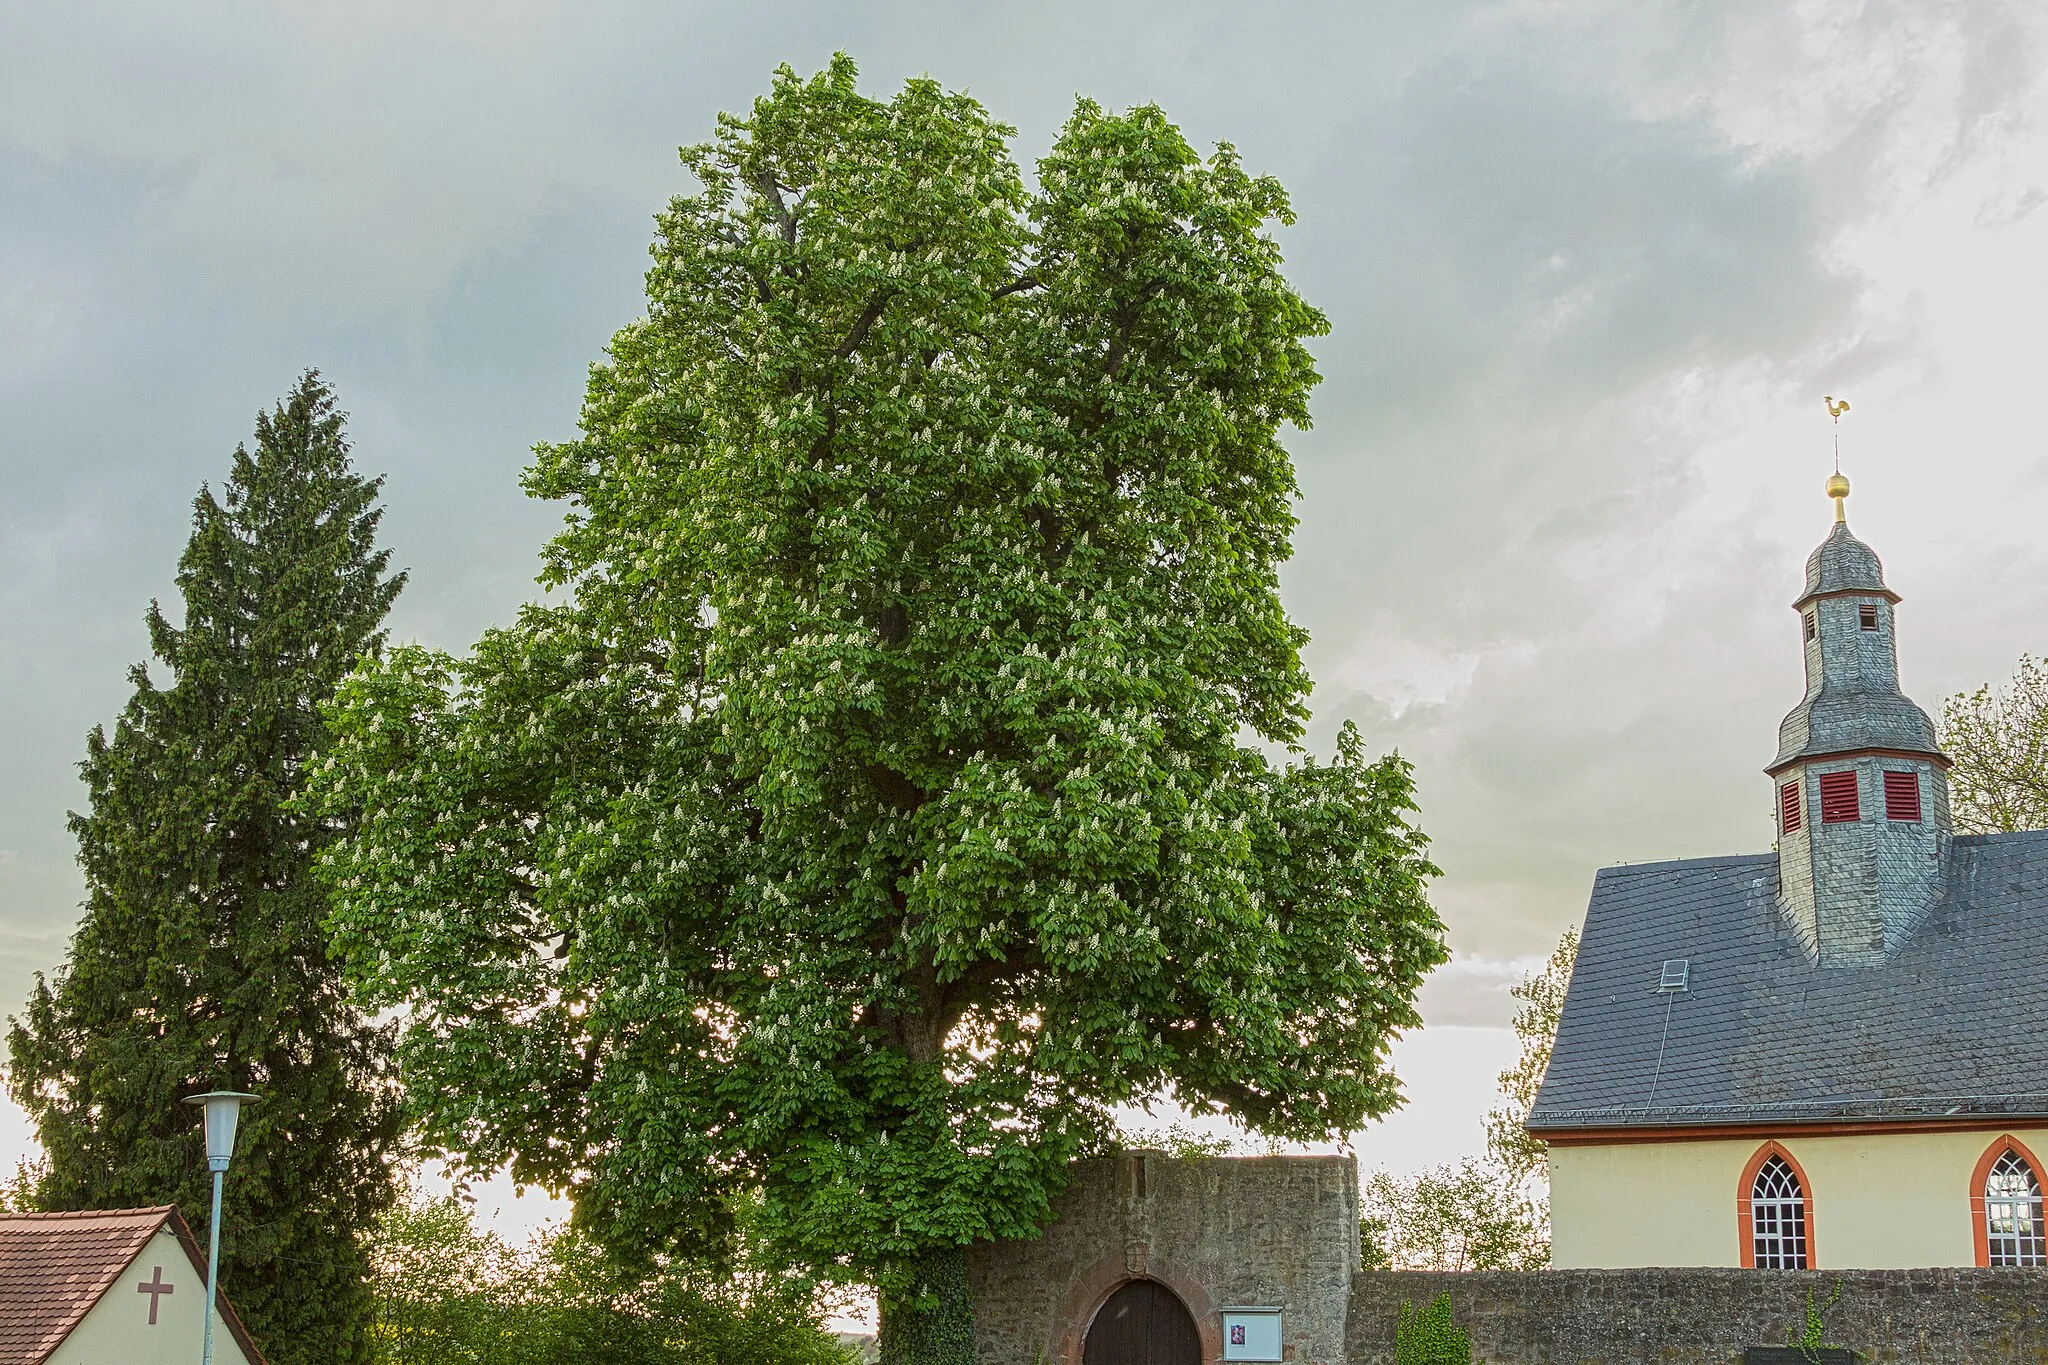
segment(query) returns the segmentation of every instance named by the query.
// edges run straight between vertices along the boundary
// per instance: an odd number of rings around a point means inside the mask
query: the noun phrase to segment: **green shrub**
[[[853,1365],[854,1355],[818,1323],[815,1294],[807,1283],[748,1269],[721,1272],[680,1263],[641,1269],[622,1268],[576,1232],[560,1228],[523,1254],[475,1227],[457,1199],[401,1202],[383,1221],[372,1286],[377,1309],[376,1365]]]
[[[1453,1324],[1450,1294],[1446,1291],[1426,1308],[1418,1310],[1410,1303],[1403,1303],[1397,1327],[1395,1365],[1471,1365],[1471,1348],[1468,1334]]]

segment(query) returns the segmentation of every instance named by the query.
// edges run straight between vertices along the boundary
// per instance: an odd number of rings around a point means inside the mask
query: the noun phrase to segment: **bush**
[[[1382,1170],[1368,1179],[1361,1193],[1361,1236],[1365,1268],[1456,1271],[1540,1269],[1549,1262],[1547,1206],[1531,1195],[1522,1181],[1492,1162],[1467,1159],[1458,1165],[1433,1168],[1399,1181]]]
[[[379,1365],[852,1365],[854,1356],[819,1325],[815,1294],[803,1281],[758,1272],[726,1274],[677,1262],[638,1272],[614,1264],[586,1239],[565,1228],[523,1254],[473,1227],[464,1206],[450,1198],[402,1204],[385,1219],[376,1258],[377,1358]]]
[[[1446,1291],[1425,1309],[1415,1310],[1412,1304],[1403,1303],[1397,1328],[1395,1359],[1396,1365],[1470,1365],[1471,1349],[1468,1334],[1453,1324],[1450,1294]]]

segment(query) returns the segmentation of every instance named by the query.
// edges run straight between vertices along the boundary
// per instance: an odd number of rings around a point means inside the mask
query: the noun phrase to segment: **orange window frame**
[[[1751,1201],[1756,1178],[1763,1167],[1773,1155],[1783,1159],[1797,1177],[1802,1195],[1808,1270],[1819,1268],[1815,1193],[1811,1182],[1802,1165],[1792,1153],[1774,1139],[1761,1145],[1748,1161],[1742,1173],[1736,1195],[1740,1266],[1749,1269],[1756,1269],[1753,1219]],[[1987,1173],[1993,1156],[1983,1164]],[[1988,1259],[1988,1241],[1983,1255]]]
[[[1989,1236],[1986,1219],[1985,1187],[1992,1167],[2006,1152],[2012,1152],[2028,1163],[2033,1170],[2037,1181],[2048,1182],[2048,1174],[2033,1153],[2011,1133],[2005,1133],[1994,1140],[1981,1156],[1972,1172],[1969,1192],[1975,1262],[1979,1268],[1989,1268]]]

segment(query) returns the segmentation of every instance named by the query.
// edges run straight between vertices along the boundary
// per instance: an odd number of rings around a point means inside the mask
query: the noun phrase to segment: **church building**
[[[2048,1123],[2048,831],[1960,837],[1952,829],[1945,757],[1928,716],[1898,686],[1894,594],[1876,554],[1849,531],[1844,477],[1829,480],[1837,521],[1807,562],[1804,589],[1793,604],[1805,667],[1806,693],[1785,719],[1767,772],[1775,852],[1608,867],[1597,875],[1548,1071],[1527,1125],[1549,1148],[1554,1268],[1638,1267],[1891,1268],[2048,1265],[2042,1199]]]
[[[195,1365],[202,1357],[206,1311],[206,1259],[175,1206],[140,1209],[15,1215],[0,1213],[0,1365]],[[218,1365],[264,1365],[264,1358],[222,1294],[214,1315],[213,1356]]]

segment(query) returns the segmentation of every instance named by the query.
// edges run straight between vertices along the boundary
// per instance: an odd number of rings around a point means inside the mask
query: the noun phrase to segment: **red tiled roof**
[[[202,1277],[206,1264],[191,1231],[173,1205],[145,1209],[0,1215],[0,1365],[42,1365],[160,1229],[168,1223]],[[217,1303],[224,1322],[253,1363],[264,1365],[264,1359],[224,1297]]]

